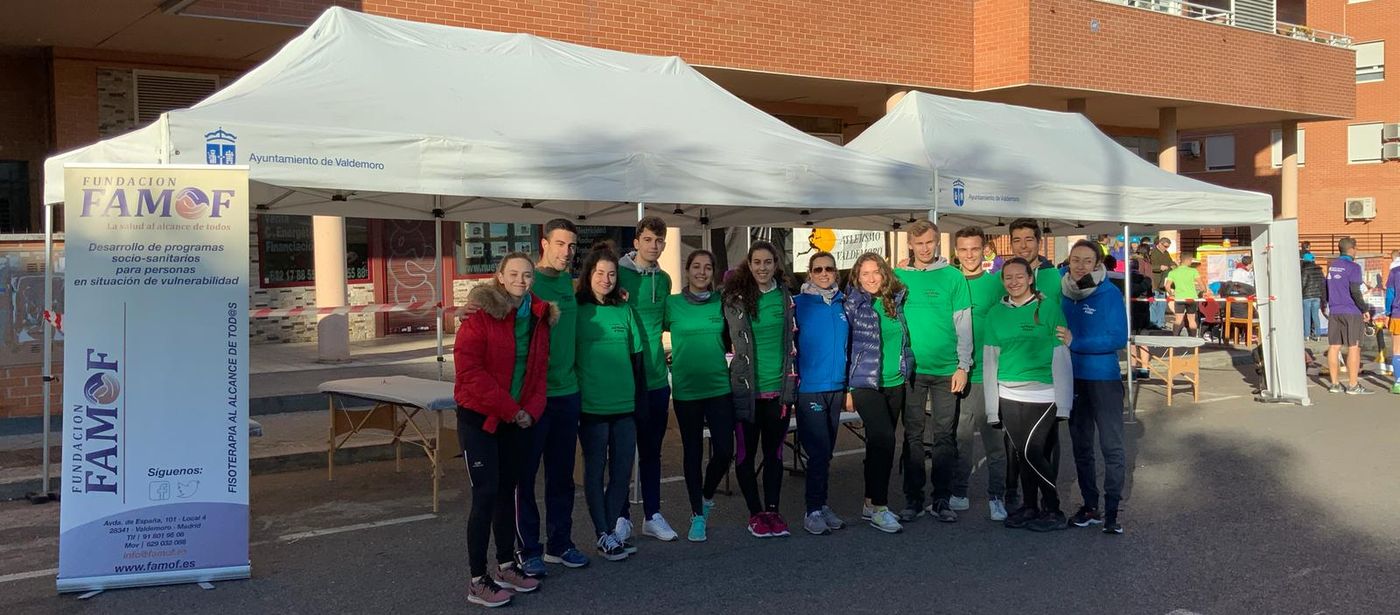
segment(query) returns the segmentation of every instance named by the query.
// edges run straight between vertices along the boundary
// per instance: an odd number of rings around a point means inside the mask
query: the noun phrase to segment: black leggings
[[[783,473],[782,450],[789,420],[783,415],[782,406],[778,398],[755,400],[754,422],[739,420],[735,422],[737,456],[736,477],[751,514],[778,511]],[[760,500],[755,465],[760,439],[763,445],[764,461],[763,471],[764,497]]]
[[[1040,510],[1047,512],[1061,512],[1056,486],[1059,464],[1058,419],[1056,415],[1056,403],[1029,403],[1010,400],[1003,398],[999,403],[1001,418],[1008,440],[1008,459],[1014,459],[1014,465],[1018,470],[1024,506],[1036,506],[1038,493],[1040,501]]]
[[[895,455],[896,431],[906,400],[905,387],[901,385],[894,387],[886,387],[878,390],[865,388],[853,389],[851,394],[856,411],[861,417],[866,432],[866,454],[864,463],[865,496],[875,506],[887,506],[889,487]]]
[[[472,578],[481,577],[487,573],[486,556],[490,540],[494,529],[498,565],[513,562],[515,558],[515,533],[516,489],[519,469],[524,460],[528,443],[526,431],[511,423],[498,423],[495,433],[486,433],[483,428],[486,416],[459,406],[456,411],[459,438],[471,482],[471,496],[467,538],[469,566]]]
[[[728,472],[734,452],[734,412],[731,394],[727,394],[698,400],[674,400],[674,407],[683,447],[683,465],[686,487],[693,515],[702,515],[702,499],[712,499],[720,482]],[[704,429],[707,423],[710,429],[711,457],[702,477],[702,464],[704,441]]]

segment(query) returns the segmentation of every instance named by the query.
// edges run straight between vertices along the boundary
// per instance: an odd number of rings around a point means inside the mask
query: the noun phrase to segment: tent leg
[[[444,305],[445,301],[444,284],[442,228],[444,213],[441,207],[441,196],[434,196],[434,208],[435,270],[436,317],[435,321],[436,337],[436,359],[438,367],[438,380],[443,382],[445,363],[443,346],[444,342]]]
[[[1128,338],[1127,351],[1127,370],[1125,402],[1128,406],[1128,423],[1137,423],[1134,382],[1134,347],[1132,341],[1133,322],[1132,317],[1132,269],[1128,249],[1131,238],[1129,225],[1124,225],[1123,229],[1125,278],[1124,291],[1125,315],[1127,323]]]
[[[701,209],[702,248],[707,251],[712,251],[712,242],[711,231],[709,223],[708,209]]]
[[[50,424],[51,420],[53,371],[52,372],[54,327],[53,323],[44,323],[42,342],[42,393],[43,405],[41,413],[42,421],[42,491],[29,497],[32,503],[48,502],[54,499],[50,481]],[[45,262],[44,310],[47,315],[53,312],[53,284],[54,280],[53,265],[53,211],[54,203],[44,203],[44,216],[45,242],[44,248]]]

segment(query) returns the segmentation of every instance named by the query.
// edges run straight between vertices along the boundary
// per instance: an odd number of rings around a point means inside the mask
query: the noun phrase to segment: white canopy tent
[[[1261,399],[1309,403],[1301,337],[1301,293],[1296,220],[1273,220],[1273,198],[1265,194],[1229,189],[1161,170],[1113,141],[1082,115],[910,92],[889,113],[846,146],[850,149],[905,161],[930,170],[935,178],[934,217],[950,228],[975,224],[993,228],[1020,217],[1031,217],[1067,234],[1122,233],[1127,240],[1131,226],[1149,231],[1207,226],[1248,226],[1252,229],[1261,337],[1265,355],[1267,380]]]
[[[585,47],[542,38],[405,21],[332,8],[273,57],[221,91],[190,108],[173,111],[141,130],[51,158],[46,165],[45,202],[63,201],[62,164],[73,162],[248,164],[256,204],[263,212],[428,220],[440,209],[442,219],[463,221],[542,222],[562,215],[588,224],[630,225],[637,220],[637,202],[676,226],[801,225],[818,217],[864,215],[888,211],[896,217],[929,208],[931,177],[924,168],[842,148],[803,133],[739,100],[676,57],[653,57]],[[865,224],[887,230],[889,217],[876,215]]]

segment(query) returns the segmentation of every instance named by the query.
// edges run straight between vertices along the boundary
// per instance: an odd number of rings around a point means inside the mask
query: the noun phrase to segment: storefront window
[[[258,226],[261,284],[265,287],[290,286],[306,286],[314,283],[314,254],[311,217],[269,214],[257,217]],[[345,218],[347,281],[354,283],[369,283],[369,221],[365,219]]]
[[[515,251],[524,252],[535,258],[539,257],[540,231],[541,225],[524,224],[476,223],[462,223],[456,249],[456,276],[461,277],[478,277],[493,274],[500,257]],[[572,267],[574,276],[578,273],[584,259],[592,246],[603,241],[611,241],[615,248],[624,252],[630,251],[634,229],[629,227],[579,226],[578,248]]]

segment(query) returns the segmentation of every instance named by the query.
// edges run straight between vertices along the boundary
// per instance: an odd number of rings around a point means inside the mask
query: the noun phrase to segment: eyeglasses
[[[835,273],[838,271],[836,267],[823,266],[809,268],[810,273]]]

